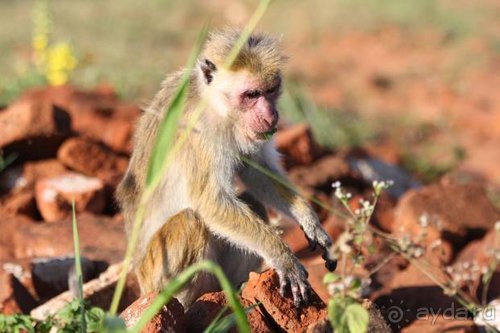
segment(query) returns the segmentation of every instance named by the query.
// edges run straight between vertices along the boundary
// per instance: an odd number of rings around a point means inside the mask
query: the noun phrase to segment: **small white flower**
[[[428,227],[429,223],[429,219],[427,214],[423,213],[425,214],[420,215],[419,219],[419,223],[422,228],[424,228]]]
[[[339,188],[341,187],[341,183],[340,181],[336,181],[332,183],[331,186],[333,188]]]

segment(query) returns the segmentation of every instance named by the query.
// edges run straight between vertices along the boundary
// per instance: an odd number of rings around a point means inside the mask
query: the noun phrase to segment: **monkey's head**
[[[242,134],[250,141],[260,141],[266,139],[268,135],[274,133],[278,120],[277,101],[281,93],[281,69],[284,59],[280,51],[276,40],[267,36],[257,35],[252,35],[243,46],[233,63],[229,67],[225,66],[226,59],[239,37],[239,32],[231,30],[211,34],[198,61],[199,67],[198,75],[202,93],[206,96],[217,116],[221,118],[223,123],[230,124],[237,135]]]

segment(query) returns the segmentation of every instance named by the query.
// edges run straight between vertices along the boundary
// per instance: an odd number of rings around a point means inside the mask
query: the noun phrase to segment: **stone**
[[[161,309],[142,329],[141,333],[173,332],[186,332],[187,321],[184,314],[184,309],[181,303],[177,299],[173,298],[165,305]],[[156,293],[150,293],[142,296],[126,308],[119,316],[125,321],[127,327],[129,328],[135,325],[140,318],[144,311],[148,309],[157,295]]]
[[[269,270],[260,274],[250,273],[249,279],[242,292],[242,297],[254,303],[260,303],[260,308],[270,318],[284,331],[301,331],[306,330],[309,325],[326,317],[326,306],[316,293],[312,291],[309,304],[296,308],[289,291],[287,297],[282,297],[279,292],[279,281],[278,276],[274,270]]]
[[[45,222],[57,222],[65,219],[71,216],[72,212],[72,202],[74,199],[76,212],[88,212],[96,214],[102,213],[106,205],[106,200],[103,182],[99,178],[89,177],[73,172],[68,172],[51,178],[46,178],[38,180],[35,186],[35,190],[36,204]]]
[[[71,120],[68,113],[50,104],[39,101],[20,101],[11,105],[0,113],[0,128],[2,128],[2,134],[0,137],[0,148],[6,157],[14,153],[16,157],[16,161],[34,159],[45,158],[55,156],[57,149],[65,137],[69,136],[71,129]]]
[[[24,215],[28,217],[34,219],[38,219],[39,215],[36,205],[34,193],[32,189],[28,188],[24,188],[18,191],[15,191],[0,199],[0,214],[4,216],[9,215],[13,216],[18,215]]]
[[[116,186],[122,178],[126,170],[128,164],[128,160],[115,153],[105,146],[96,142],[82,138],[73,138],[64,142],[58,152],[58,159],[66,166],[85,175],[99,178],[106,184],[112,186]]]
[[[46,87],[34,89],[25,93],[21,98],[22,101],[41,101],[58,107],[65,110],[70,114],[73,121],[73,130],[78,133],[105,144],[114,150],[119,152],[130,153],[132,146],[133,125],[140,114],[140,109],[135,105],[125,102],[119,100],[116,94],[110,92],[108,88],[104,89],[99,87],[94,90],[85,91],[79,90],[73,87],[67,85],[58,87]]]
[[[280,129],[275,136],[275,144],[278,151],[284,155],[284,164],[287,169],[293,166],[302,165],[309,165],[322,154],[321,148],[314,142],[309,126],[306,124],[300,124]]]
[[[72,224],[70,218],[57,223],[19,223],[20,221],[13,220],[12,227],[15,228],[8,236],[6,242],[12,248],[11,252],[14,258],[20,259],[25,258],[58,256],[61,257],[73,255],[74,250]],[[126,241],[122,217],[119,216],[115,218],[87,213],[77,214],[77,221],[79,233],[81,251],[82,255],[87,257],[92,260],[101,260],[112,263],[120,261],[123,257],[126,246]],[[2,243],[2,236],[0,236],[0,246]]]
[[[14,240],[15,236],[20,230],[25,228],[29,228],[35,224],[34,221],[27,217],[22,215],[18,215],[14,216],[4,215],[0,220],[0,260],[9,260],[15,257],[15,251]],[[30,241],[26,240],[28,242]]]
[[[293,183],[300,187],[322,189],[327,189],[331,191],[331,184],[335,181],[342,180],[346,178],[355,178],[347,162],[342,157],[334,155],[328,155],[316,161],[311,165],[306,167],[302,166],[293,167],[289,172],[289,177]]]
[[[30,261],[30,272],[32,281],[37,298],[44,301],[49,299],[65,291],[70,290],[75,291],[77,282],[75,275],[75,257],[51,257],[49,258],[36,258]],[[102,261],[93,261],[81,256],[82,274],[83,282],[86,282],[97,277],[106,270],[108,266],[106,262]]]
[[[211,292],[203,295],[191,305],[186,313],[187,329],[188,332],[202,332],[210,325],[224,307],[228,306],[227,300],[224,292]],[[270,325],[262,314],[258,309],[258,307],[255,307],[247,312],[247,318],[252,332],[259,333],[263,333],[272,332]],[[241,299],[242,306],[247,309],[253,306],[252,302],[245,299]],[[237,332],[236,328],[234,327],[228,332]],[[228,315],[232,312],[228,309],[224,315]]]
[[[111,303],[115,288],[121,272],[122,264],[120,263],[109,266],[106,271],[101,274],[96,278],[84,283],[83,288],[83,298],[90,304],[104,309],[108,309]],[[43,320],[50,316],[55,314],[76,297],[72,291],[65,291],[29,312],[32,317],[38,320]],[[139,288],[136,280],[133,275],[128,274],[125,286],[118,309],[122,311],[140,296]]]
[[[426,246],[428,249],[427,256],[431,262],[438,264],[448,264],[453,258],[457,251],[463,247],[468,239],[475,239],[482,236],[488,230],[492,228],[495,222],[500,219],[500,215],[489,200],[482,186],[476,183],[464,184],[443,182],[422,187],[418,190],[410,190],[402,197],[395,208],[394,217],[398,227],[392,232],[398,237],[409,235],[414,239],[422,230],[422,219],[425,219],[427,236],[424,244],[430,245],[438,239],[442,240],[442,244],[437,250],[443,251],[431,253],[431,246]]]

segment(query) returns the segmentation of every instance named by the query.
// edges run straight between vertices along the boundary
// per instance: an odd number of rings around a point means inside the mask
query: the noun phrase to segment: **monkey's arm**
[[[269,176],[254,166],[247,164],[240,170],[240,177],[250,193],[265,204],[273,207],[290,217],[294,219],[299,223],[305,234],[312,249],[319,245],[325,253],[323,257],[326,261],[326,267],[331,271],[335,269],[336,263],[327,257],[327,250],[332,244],[332,240],[322,227],[316,214],[306,200],[290,187]],[[284,174],[277,165],[270,161],[265,161],[262,159],[259,161],[253,161],[262,168],[275,175],[285,182],[288,182]]]
[[[308,301],[310,286],[307,280],[307,271],[273,229],[236,196],[229,187],[220,186],[218,179],[207,173],[189,188],[194,189],[191,193],[191,198],[196,210],[206,224],[209,230],[233,243],[237,246],[245,248],[258,254],[277,270],[280,280],[280,290],[283,295],[288,285],[290,286],[294,300],[297,306]]]

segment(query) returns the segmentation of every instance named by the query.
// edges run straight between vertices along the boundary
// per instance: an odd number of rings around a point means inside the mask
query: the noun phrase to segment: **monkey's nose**
[[[279,118],[278,112],[275,110],[271,110],[271,111],[267,113],[263,119],[271,130],[272,129],[277,125]]]

